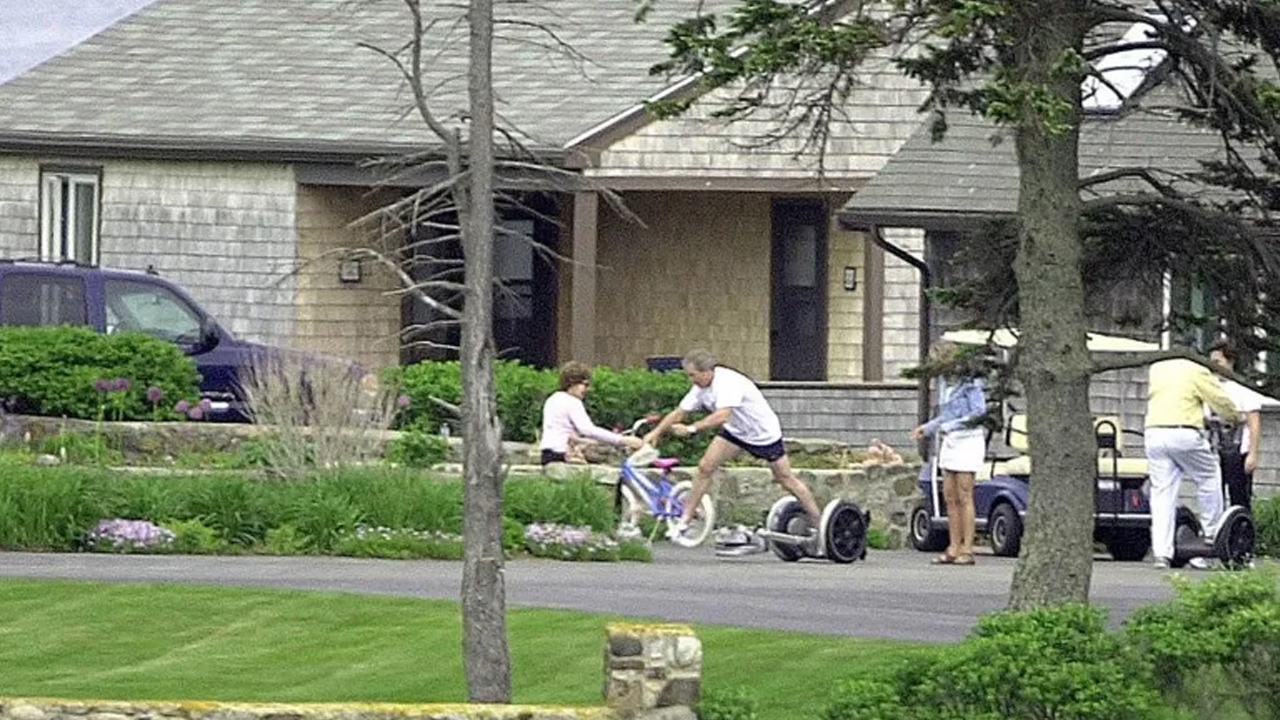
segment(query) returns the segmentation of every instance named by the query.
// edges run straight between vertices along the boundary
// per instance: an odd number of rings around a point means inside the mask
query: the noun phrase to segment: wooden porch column
[[[868,382],[881,381],[884,375],[884,299],[885,265],[884,250],[875,243],[873,235],[878,229],[872,228],[866,233],[864,243],[863,330],[863,380]]]
[[[579,192],[574,195],[573,214],[573,241],[571,283],[571,345],[572,359],[589,364],[594,363],[596,330],[596,288],[598,221],[598,196],[593,192]]]

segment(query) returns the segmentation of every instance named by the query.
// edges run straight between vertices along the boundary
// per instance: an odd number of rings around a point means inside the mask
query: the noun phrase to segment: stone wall
[[[604,706],[473,705],[463,704],[260,704],[182,701],[107,701],[10,698],[0,697],[0,720],[229,720],[496,720],[695,720],[693,708],[701,696],[702,643],[688,626],[664,624],[612,624],[607,627],[604,650]]]

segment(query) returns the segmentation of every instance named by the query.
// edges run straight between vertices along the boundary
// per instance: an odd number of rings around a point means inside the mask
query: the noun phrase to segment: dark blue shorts
[[[781,439],[765,445],[754,445],[741,440],[722,428],[717,435],[745,451],[754,457],[771,463],[785,456],[786,452]]]

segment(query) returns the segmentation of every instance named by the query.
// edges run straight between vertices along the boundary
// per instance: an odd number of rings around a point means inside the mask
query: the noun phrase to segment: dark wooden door
[[[772,210],[772,261],[770,379],[777,380],[821,381],[826,379],[827,349],[827,232],[828,216],[825,204],[820,202],[775,201]]]

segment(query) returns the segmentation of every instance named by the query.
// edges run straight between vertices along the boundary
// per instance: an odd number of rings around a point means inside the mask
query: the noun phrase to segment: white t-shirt
[[[1242,421],[1243,427],[1241,434],[1241,452],[1247,454],[1251,446],[1251,436],[1248,424],[1247,413],[1257,412],[1262,409],[1264,398],[1258,393],[1233,381],[1223,379],[1224,390],[1231,398],[1239,411],[1246,414],[1246,418]]]
[[[540,449],[561,453],[567,452],[569,438],[584,437],[616,445],[623,443],[622,436],[594,425],[589,416],[582,400],[565,391],[556,391],[545,401],[543,409]]]
[[[749,378],[729,368],[717,366],[714,370],[712,382],[705,389],[694,385],[679,404],[680,409],[686,412],[704,411],[709,413],[726,408],[732,408],[730,417],[723,427],[730,434],[745,443],[753,445],[767,445],[782,439],[781,425],[777,416],[768,404],[760,390]]]

